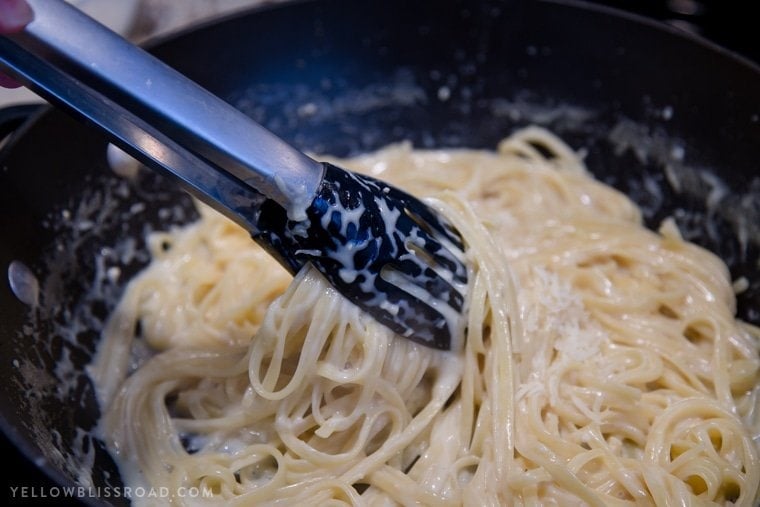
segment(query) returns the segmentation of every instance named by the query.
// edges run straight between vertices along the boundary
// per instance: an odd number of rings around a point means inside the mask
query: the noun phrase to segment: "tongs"
[[[0,38],[0,63],[6,71],[54,104],[106,131],[114,143],[145,165],[177,178],[186,190],[247,229],[253,238],[293,274],[310,262],[340,293],[397,334],[436,349],[450,350],[463,331],[467,272],[463,242],[459,233],[440,213],[416,198],[384,182],[317,161],[300,152],[222,100],[62,0],[27,0],[36,14],[34,20],[20,33]]]

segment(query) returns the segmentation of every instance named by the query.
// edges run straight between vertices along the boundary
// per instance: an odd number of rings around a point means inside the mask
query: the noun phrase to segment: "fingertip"
[[[5,88],[11,89],[16,88],[23,86],[21,84],[12,78],[4,74],[0,73],[0,87]]]
[[[34,15],[33,11],[29,5],[25,0],[0,0],[0,33],[14,33],[20,31],[30,22],[34,19]]]

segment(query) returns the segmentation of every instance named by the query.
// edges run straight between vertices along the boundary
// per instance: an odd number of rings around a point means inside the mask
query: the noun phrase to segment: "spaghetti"
[[[725,265],[709,252],[682,240],[674,224],[666,220],[658,234],[642,227],[639,209],[628,198],[591,178],[574,152],[547,131],[529,127],[504,140],[495,152],[470,150],[418,151],[404,143],[336,164],[380,177],[416,195],[428,198],[453,222],[465,238],[472,267],[467,334],[463,351],[438,352],[394,336],[343,298],[307,267],[293,279],[237,226],[202,206],[200,221],[150,238],[154,261],[130,285],[106,328],[99,355],[91,370],[104,412],[101,431],[129,486],[195,488],[210,494],[171,499],[178,504],[243,505],[611,505],[730,504],[750,506],[757,502],[760,479],[760,330],[735,319],[735,294]],[[148,348],[158,352],[142,362],[137,351]]]

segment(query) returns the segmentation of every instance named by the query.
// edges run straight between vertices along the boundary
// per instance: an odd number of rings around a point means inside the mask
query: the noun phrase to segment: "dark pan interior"
[[[586,154],[587,164],[595,175],[632,196],[643,208],[648,226],[656,227],[664,217],[673,216],[688,238],[710,249],[727,261],[735,278],[746,276],[750,287],[739,296],[739,316],[760,324],[760,99],[760,70],[712,46],[650,23],[572,2],[435,0],[367,2],[328,0],[268,8],[195,29],[152,46],[154,53],[297,146],[312,152],[348,156],[408,138],[418,147],[492,147],[517,127],[535,123],[549,128]],[[189,198],[162,177],[143,171],[136,180],[126,180],[111,173],[105,158],[106,139],[56,110],[48,110],[23,126],[0,153],[0,268],[29,269],[40,287],[37,304],[21,303],[5,281],[0,287],[0,420],[8,438],[60,484],[87,483],[100,487],[120,485],[119,473],[92,431],[99,415],[91,384],[82,372],[91,358],[100,328],[128,279],[149,261],[143,241],[146,232],[193,219]]]

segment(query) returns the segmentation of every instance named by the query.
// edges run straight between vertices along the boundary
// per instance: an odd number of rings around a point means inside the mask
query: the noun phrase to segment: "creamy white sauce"
[[[37,306],[39,299],[39,281],[31,270],[21,261],[13,260],[8,267],[8,279],[10,287],[15,296],[22,302],[31,306]]]

